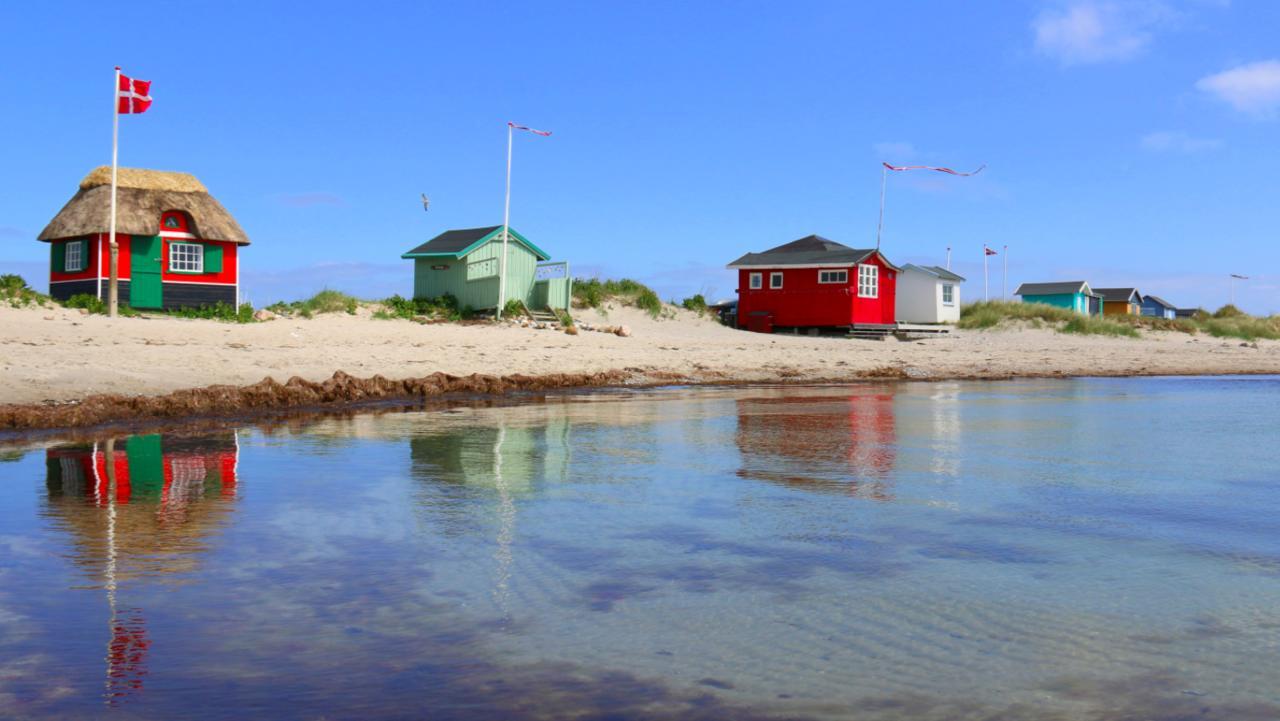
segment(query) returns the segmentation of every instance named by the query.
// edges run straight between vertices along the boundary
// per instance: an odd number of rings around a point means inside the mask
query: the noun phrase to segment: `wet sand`
[[[629,327],[630,337],[585,331],[574,337],[559,331],[490,324],[420,324],[403,320],[376,320],[366,311],[243,325],[162,317],[108,319],[61,308],[0,308],[0,429],[86,426],[133,417],[174,418],[267,408],[323,406],[461,392],[490,393],[567,387],[685,383],[837,382],[873,378],[927,379],[1280,373],[1280,341],[1252,343],[1172,332],[1148,332],[1140,339],[1069,335],[1028,327],[983,331],[955,331],[948,337],[916,341],[856,341],[842,338],[755,334],[734,330],[684,310],[657,321],[632,308],[577,312],[580,323]]]

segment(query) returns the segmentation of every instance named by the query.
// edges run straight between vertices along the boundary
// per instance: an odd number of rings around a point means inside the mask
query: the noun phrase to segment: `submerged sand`
[[[111,319],[66,309],[0,307],[0,404],[64,403],[102,394],[153,396],[216,384],[246,386],[270,378],[282,384],[294,377],[323,383],[340,370],[355,378],[420,379],[439,373],[451,376],[596,376],[626,383],[836,381],[878,376],[926,379],[1040,376],[1280,373],[1280,341],[1249,342],[1173,332],[1150,332],[1137,339],[1062,334],[1051,329],[1023,327],[985,331],[954,331],[950,336],[918,341],[863,341],[840,338],[757,334],[734,330],[683,309],[658,321],[628,306],[576,313],[580,322],[629,326],[631,337],[590,331],[573,336],[559,331],[490,324],[428,324],[371,318],[368,310],[249,324],[157,317]]]

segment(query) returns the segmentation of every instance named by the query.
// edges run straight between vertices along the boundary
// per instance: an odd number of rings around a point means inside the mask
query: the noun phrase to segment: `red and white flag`
[[[542,136],[548,136],[552,135],[551,131],[546,131],[534,129],[527,126],[516,124],[512,122],[508,122],[508,126],[511,128],[527,131]]]
[[[989,247],[984,247],[985,255],[989,256],[994,255],[998,255],[997,251]]]
[[[117,113],[122,114],[136,114],[145,112],[152,104],[150,92],[151,81],[132,79],[120,73],[119,79]]]
[[[931,170],[959,176],[969,176],[976,175],[984,169],[985,165],[981,166],[975,170],[970,172],[961,172],[948,168],[944,167],[924,166],[920,165],[916,166],[894,166],[884,161],[883,165],[886,169],[896,171],[902,171],[922,169],[923,170]]]

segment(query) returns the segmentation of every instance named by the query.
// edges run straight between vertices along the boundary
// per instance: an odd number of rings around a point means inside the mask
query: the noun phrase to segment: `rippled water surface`
[[[1280,382],[1272,378],[1080,380],[608,392],[505,405],[465,404],[450,410],[366,415],[201,433],[167,433],[0,452],[0,718],[249,719],[483,718],[1280,719],[1280,436],[1276,421]]]

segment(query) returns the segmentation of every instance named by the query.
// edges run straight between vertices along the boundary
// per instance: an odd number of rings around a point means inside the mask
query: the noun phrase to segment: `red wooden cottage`
[[[895,323],[895,288],[898,269],[876,249],[855,249],[816,235],[811,235],[760,253],[748,253],[726,266],[739,272],[737,322],[739,327],[759,332],[772,332],[779,329],[816,331],[823,329],[887,328]]]
[[[250,243],[240,225],[194,176],[185,173],[119,168],[117,186],[118,289],[120,302],[136,308],[163,309],[212,305],[217,302],[239,305],[239,247]],[[61,301],[78,294],[89,294],[105,300],[109,291],[110,167],[93,169],[80,183],[80,189],[37,237],[51,245],[49,295]]]

